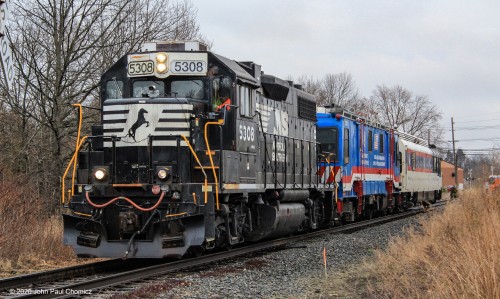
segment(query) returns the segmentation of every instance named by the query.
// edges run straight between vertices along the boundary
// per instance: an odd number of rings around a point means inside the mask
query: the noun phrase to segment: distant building
[[[454,166],[454,165],[443,160],[441,162],[442,177],[442,181],[443,187],[446,187],[455,185]],[[462,168],[458,167],[457,166],[458,177],[458,181],[459,189],[463,189],[464,183],[464,173]]]

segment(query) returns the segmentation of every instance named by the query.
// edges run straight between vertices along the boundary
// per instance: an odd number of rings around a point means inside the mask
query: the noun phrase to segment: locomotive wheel
[[[226,229],[224,224],[220,224],[217,226],[216,233],[216,247],[217,247],[224,250],[231,250],[233,246],[234,245],[230,244],[230,240],[227,238]]]

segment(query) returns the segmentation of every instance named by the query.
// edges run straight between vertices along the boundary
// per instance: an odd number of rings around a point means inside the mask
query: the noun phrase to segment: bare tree
[[[322,81],[322,90],[324,94],[323,102],[319,103],[323,106],[335,104],[336,106],[346,107],[350,106],[350,102],[358,98],[358,91],[352,78],[351,74],[344,72],[336,74],[327,74]]]
[[[303,75],[297,79],[297,83],[301,85],[303,90],[314,95],[317,103],[321,102],[322,100],[323,93],[322,88],[321,81],[315,79],[311,76]]]
[[[374,111],[377,111],[376,117],[378,121],[389,126],[427,140],[429,130],[433,129],[432,133],[437,134],[436,128],[440,127],[438,122],[441,118],[441,112],[429,100],[427,96],[414,95],[408,90],[398,85],[390,88],[380,84],[373,92],[370,98],[372,102]]]
[[[331,74],[331,73],[324,76],[324,78],[319,80],[309,76],[303,75],[298,78],[298,83],[301,84],[304,90],[315,95],[318,106],[332,106],[330,105],[340,106],[347,109],[354,110],[365,106],[362,100],[359,96],[359,93],[351,76],[349,73],[343,72],[344,73]]]
[[[74,109],[70,105],[76,103],[95,103],[98,96],[98,84],[100,76],[117,58],[132,50],[137,50],[143,42],[150,40],[171,39],[191,39],[199,36],[199,26],[196,20],[196,11],[191,2],[187,0],[176,2],[165,0],[28,0],[14,4],[12,21],[8,24],[9,32],[8,36],[15,60],[16,84],[9,94],[1,81],[0,90],[4,102],[11,111],[17,113],[22,120],[23,128],[21,146],[22,152],[27,153],[29,148],[37,147],[29,156],[40,164],[38,177],[48,177],[57,184],[64,163],[73,148],[72,138],[76,130]],[[33,157],[33,153],[43,154],[43,157]]]

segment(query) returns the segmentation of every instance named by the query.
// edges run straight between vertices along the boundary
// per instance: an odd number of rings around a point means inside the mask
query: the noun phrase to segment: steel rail
[[[115,259],[90,263],[86,264],[67,267],[46,271],[4,278],[0,280],[0,293],[5,292],[11,289],[19,288],[28,286],[35,286],[46,283],[61,280],[66,280],[87,275],[111,272],[116,272],[122,270],[128,270],[141,267],[144,267],[145,263],[151,265],[155,263],[158,264],[158,259],[131,259],[125,260],[121,259]]]
[[[247,255],[251,253],[273,248],[323,235],[335,234],[355,231],[369,227],[413,216],[424,211],[421,207],[416,207],[404,212],[384,217],[367,220],[312,232],[307,234],[304,234],[257,243],[247,245],[243,247],[234,248],[228,251],[214,253],[195,258],[182,260],[145,267],[129,271],[119,273],[83,282],[52,288],[52,293],[46,294],[30,294],[14,297],[17,298],[66,298],[73,297],[76,295],[67,295],[64,290],[70,290],[74,291],[83,290],[98,290],[136,281],[151,277],[162,275],[170,272],[204,265],[235,257]],[[444,201],[439,203],[434,204],[431,210],[438,206],[445,205]],[[124,261],[122,260],[112,260],[111,262]],[[66,279],[68,277],[60,277]]]

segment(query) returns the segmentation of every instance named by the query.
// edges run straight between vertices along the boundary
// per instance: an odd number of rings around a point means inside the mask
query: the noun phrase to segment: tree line
[[[430,100],[428,96],[415,94],[406,88],[399,85],[395,85],[391,87],[382,84],[377,86],[369,96],[362,96],[356,86],[351,74],[344,72],[339,73],[332,73],[326,74],[322,79],[315,79],[309,76],[304,75],[298,78],[297,82],[301,85],[304,90],[315,95],[318,106],[339,106],[350,111],[378,122],[389,127],[426,140],[430,140],[434,144],[442,144],[442,139],[443,131],[439,123],[442,117],[442,113]]]
[[[93,107],[99,107],[99,80],[102,73],[123,54],[138,49],[143,42],[154,40],[169,40],[206,39],[201,35],[197,18],[197,10],[191,1],[149,0],[28,0],[13,2],[12,14],[7,24],[7,35],[14,59],[15,77],[14,86],[8,90],[2,77],[0,84],[0,117],[2,124],[0,128],[0,179],[16,177],[20,181],[29,181],[34,196],[45,196],[56,199],[59,195],[60,176],[74,149],[76,132],[77,114],[72,104],[78,103]],[[95,110],[85,109],[85,122],[98,122],[98,114]]]
[[[76,133],[77,114],[72,104],[79,103],[92,108],[99,107],[99,81],[101,74],[125,53],[137,50],[144,42],[154,40],[183,40],[196,39],[212,44],[201,33],[197,18],[197,9],[190,0],[27,0],[13,2],[12,15],[7,24],[7,35],[14,59],[15,76],[14,85],[9,89],[0,79],[0,168],[0,181],[8,179],[26,183],[31,189],[32,196],[47,197],[57,204],[60,191],[60,177],[74,149]],[[317,80],[304,75],[297,80],[305,90],[315,95],[319,105],[338,105],[392,127],[425,139],[431,127],[431,140],[439,142],[443,131],[437,130],[441,114],[427,96],[415,94],[400,85],[390,87],[378,85],[368,97],[361,96],[351,75],[344,72],[325,75],[323,79]],[[84,128],[100,120],[97,110],[85,109]]]
[[[454,164],[453,154],[444,138],[445,129],[439,123],[442,117],[441,111],[430,100],[428,96],[416,94],[401,85],[387,86],[383,84],[376,86],[369,96],[362,96],[358,90],[351,74],[344,72],[327,74],[318,80],[310,76],[302,75],[297,79],[297,83],[301,85],[304,90],[315,95],[318,106],[328,106],[335,105],[378,122],[384,125],[426,140],[436,146],[435,152],[445,161]],[[474,180],[473,185],[483,184],[491,173],[500,173],[500,159],[495,151],[488,154],[478,155],[466,155],[462,148],[458,148],[456,152],[457,166],[464,169],[464,178],[469,177],[469,170],[472,170],[470,176],[479,180]]]

